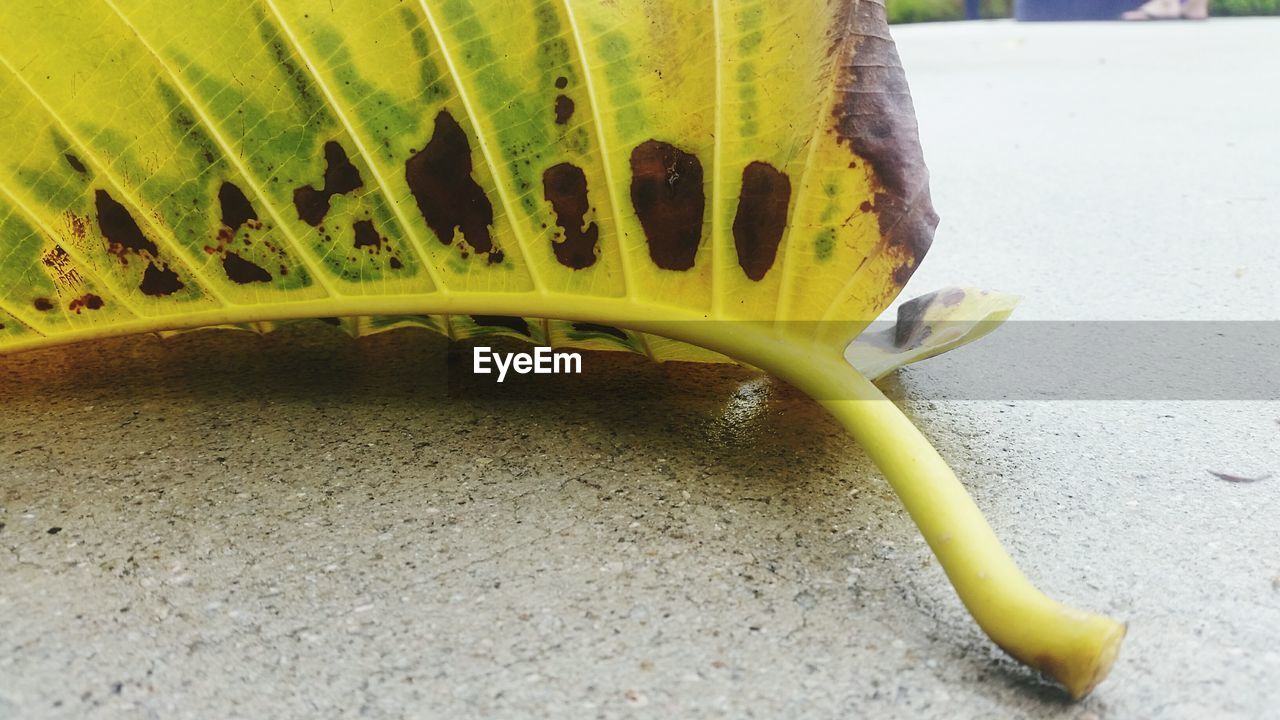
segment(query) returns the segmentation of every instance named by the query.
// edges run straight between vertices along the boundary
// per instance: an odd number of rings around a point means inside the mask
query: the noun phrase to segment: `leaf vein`
[[[401,204],[395,201],[385,178],[379,169],[372,154],[339,103],[337,97],[299,41],[294,31],[277,7],[275,0],[267,0],[267,5],[279,24],[280,29],[302,61],[304,66],[328,102],[332,111],[351,140],[375,179],[378,189],[399,224],[409,238],[414,250],[437,292],[448,293],[447,289],[441,281],[423,240],[410,223]]]
[[[221,130],[212,120],[206,108],[198,102],[193,92],[182,78],[154,48],[113,0],[102,0],[120,19],[134,35],[140,44],[173,82],[176,87],[230,164],[235,168],[250,190],[259,200],[297,256],[324,291],[331,296],[339,295],[321,267],[315,262],[309,249],[305,248],[282,218],[280,211],[268,198],[257,179],[251,175],[239,154],[235,152]]]
[[[432,31],[442,56],[456,87],[459,99],[467,115],[478,145],[493,178],[496,192],[523,258],[525,267],[535,291],[540,294],[546,294],[545,287],[534,265],[534,255],[526,240],[520,223],[512,210],[512,203],[506,191],[499,168],[471,101],[470,95],[443,32],[443,28],[436,19],[426,0],[419,0],[419,4]]]
[[[582,70],[587,97],[591,107],[591,111],[607,194],[612,210],[611,217],[615,226],[614,238],[618,245],[620,269],[624,285],[624,298],[635,299],[635,282],[630,265],[630,252],[623,244],[624,235],[620,221],[623,204],[613,172],[613,167],[594,76],[588,63],[585,44],[580,25],[574,13],[571,0],[561,0],[564,6],[569,27],[574,39],[576,54]]]
[[[98,169],[111,187],[126,204],[137,210],[147,207],[117,177],[110,167],[71,127],[61,116],[30,84],[26,78],[4,57],[0,54],[0,63],[6,68],[58,126],[71,144],[75,146],[81,159]],[[171,233],[156,225],[148,213],[138,212],[134,219],[139,216],[152,237],[183,265],[204,291],[208,293],[222,305],[229,304],[204,274],[201,263],[194,262],[186,251]],[[11,192],[7,192],[22,207],[23,212],[40,225],[49,236],[56,238],[60,236],[50,231],[33,210],[20,200]],[[102,287],[111,289],[121,303],[129,307],[123,299],[130,291],[118,285],[114,280],[108,281],[100,278],[99,283]],[[87,268],[88,264],[82,256],[81,261]],[[68,249],[69,254],[77,254]]]

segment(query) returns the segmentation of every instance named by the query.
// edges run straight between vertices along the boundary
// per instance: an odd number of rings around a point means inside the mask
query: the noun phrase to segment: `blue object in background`
[[[1135,8],[1142,4],[1143,0],[1015,0],[1015,18],[1022,21],[1104,20],[1115,20],[1124,12]]]
[[[981,0],[965,0],[965,9],[966,19],[973,20],[981,19]]]

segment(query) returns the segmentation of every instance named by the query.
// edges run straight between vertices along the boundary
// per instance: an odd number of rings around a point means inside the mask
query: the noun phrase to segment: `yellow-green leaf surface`
[[[567,346],[636,351],[660,359],[719,360],[719,353],[650,335],[664,323],[718,320],[755,322],[790,343],[818,342],[836,353],[891,302],[925,253],[935,224],[909,98],[878,3],[849,0],[483,0],[255,0],[187,3],[179,13],[167,0],[96,0],[55,4],[7,3],[0,9],[0,96],[5,100],[0,151],[0,306],[8,317],[0,351],[126,333],[338,316],[357,335],[410,324],[465,338],[496,333]],[[698,346],[698,330],[670,332]]]

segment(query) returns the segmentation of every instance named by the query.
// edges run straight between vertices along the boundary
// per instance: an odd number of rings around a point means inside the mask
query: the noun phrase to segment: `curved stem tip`
[[[969,612],[993,641],[1013,657],[1063,684],[1074,699],[1081,699],[1106,677],[1126,633],[1126,626],[1112,618],[1063,606],[1040,592],[1019,571],[954,473],[909,419],[870,382],[846,364],[838,368],[809,366],[791,369],[784,377],[818,400],[857,439],[884,474],[933,551]]]

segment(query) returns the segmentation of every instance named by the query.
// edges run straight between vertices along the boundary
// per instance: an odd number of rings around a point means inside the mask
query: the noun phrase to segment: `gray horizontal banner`
[[[1166,321],[1092,321],[1088,322],[1008,321],[977,341],[907,368],[903,373],[907,393],[936,399],[987,400],[1280,400],[1280,321],[1232,321],[1210,322]],[[892,323],[876,323],[870,332],[885,331]],[[932,329],[935,335],[948,326],[941,322]]]
[[[919,361],[882,378],[881,384],[898,382],[909,397],[922,399],[993,401],[1040,400],[1280,400],[1280,321],[1230,321],[1208,322],[1166,321],[1009,321],[1002,324],[940,321],[914,325],[884,321],[870,324],[848,356],[868,374],[874,376],[909,359]],[[472,388],[497,380],[498,375],[474,377],[471,355],[475,346],[495,345],[507,352],[531,347],[497,337],[467,340],[459,348],[467,358],[450,366],[450,378]],[[816,322],[795,323],[785,329],[791,337],[822,336],[835,329]],[[602,330],[596,334],[605,342],[635,351],[635,334],[616,331],[617,339]],[[506,377],[506,384],[551,381],[546,375],[518,375],[513,371]],[[990,331],[989,335],[952,348],[961,339]],[[596,364],[586,351],[583,366],[589,373]],[[945,353],[924,360],[920,357],[947,349]]]

